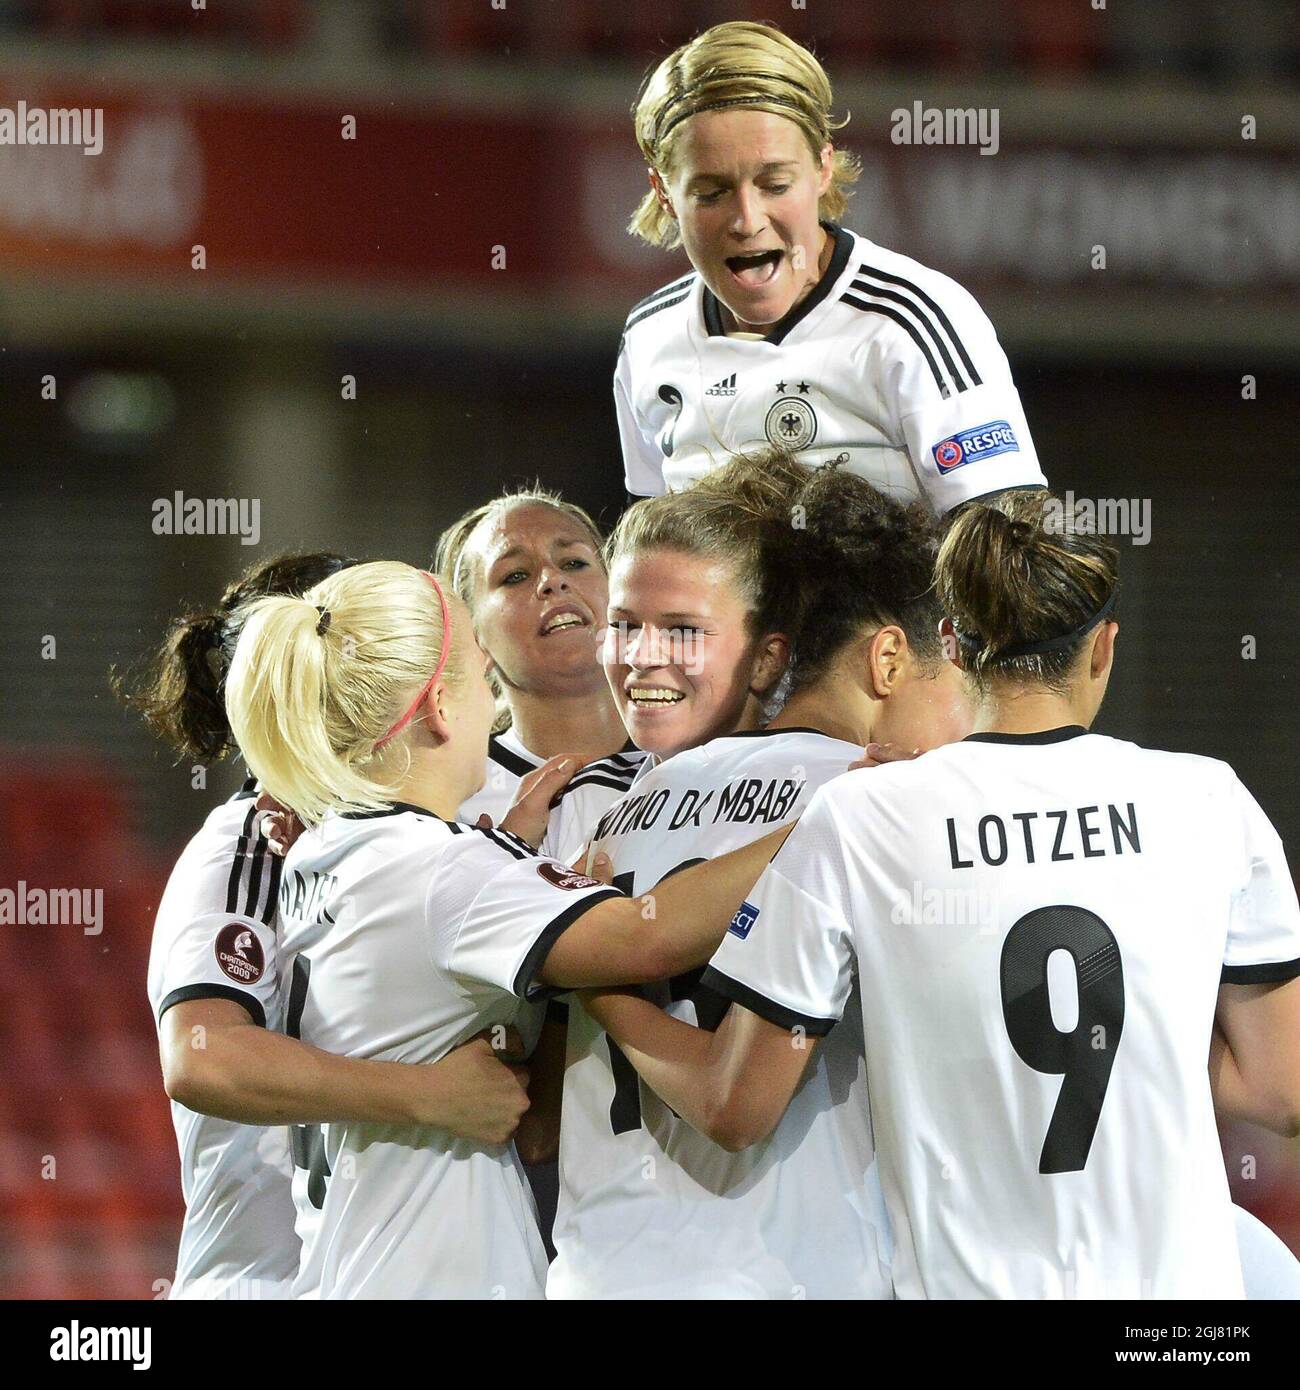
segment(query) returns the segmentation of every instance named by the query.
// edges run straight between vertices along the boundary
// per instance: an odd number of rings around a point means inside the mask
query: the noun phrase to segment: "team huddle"
[[[856,169],[832,144],[831,86],[814,57],[770,26],[736,23],[710,29],[661,63],[637,103],[636,131],[652,183],[631,230],[660,246],[683,244],[694,267],[628,315],[614,381],[629,504],[607,538],[587,512],[542,485],[489,498],[445,530],[430,568],[323,553],[282,556],[242,575],[213,610],[177,621],[136,704],[183,757],[206,762],[237,752],[250,774],[238,796],[213,809],[178,861],[158,911],[148,982],[180,1150],[186,1209],[173,1296],[336,1298],[1155,1298],[1296,1296],[1297,1264],[1274,1234],[1231,1204],[1215,1113],[1300,1133],[1300,914],[1279,836],[1226,764],[1091,734],[1116,657],[1119,551],[1104,535],[1058,519],[1006,361],[986,316],[954,282],[837,225]],[[558,1159],[558,1209],[542,1221],[529,1183]]]

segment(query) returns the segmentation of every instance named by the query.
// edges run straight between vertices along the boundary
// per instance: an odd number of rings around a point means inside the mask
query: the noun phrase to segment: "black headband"
[[[1114,607],[1118,594],[1117,584],[1100,609],[1082,624],[1070,631],[1053,638],[1012,644],[993,653],[992,659],[996,661],[1050,652],[1068,647],[1085,635],[1105,619]],[[958,632],[954,623],[954,632],[960,645],[968,651],[979,652],[987,647],[985,640],[975,635]]]
[[[818,99],[810,89],[793,79],[780,74],[742,70],[732,71],[724,70],[710,73],[691,87],[685,88],[665,102],[658,115],[652,139],[653,147],[657,150],[661,141],[673,127],[689,117],[704,111],[739,105],[753,105],[762,101],[802,110],[802,103],[791,97],[758,94],[702,103],[679,113],[664,125],[664,118],[672,107],[691,98],[703,88],[716,83],[736,79],[757,79],[785,83],[801,93],[816,106],[820,106]]]

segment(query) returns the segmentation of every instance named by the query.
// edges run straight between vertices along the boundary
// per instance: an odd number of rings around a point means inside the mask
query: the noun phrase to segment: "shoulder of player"
[[[850,260],[851,272],[848,278],[848,293],[855,283],[900,294],[912,303],[933,313],[938,310],[965,321],[974,320],[983,325],[988,323],[987,316],[976,298],[954,278],[903,254],[878,245],[858,235]]]
[[[625,342],[630,332],[648,321],[654,320],[661,325],[666,321],[662,318],[664,312],[682,306],[687,302],[698,279],[698,272],[692,271],[661,287],[635,304],[627,315],[623,330]]]
[[[271,853],[266,839],[258,834],[253,799],[225,802],[212,810],[178,856],[159,903],[155,921],[155,939],[184,930],[188,922],[212,913],[228,916],[233,920],[245,918],[267,924],[272,924],[283,861]]]
[[[830,770],[845,771],[849,763],[862,754],[860,749],[815,729],[792,727],[738,732],[720,736],[692,752],[696,757],[695,767],[710,766],[726,769],[728,775],[771,775],[798,770],[806,780],[821,782],[835,774]],[[675,766],[686,755],[679,755],[672,760]]]
[[[857,322],[865,344],[893,344],[896,351],[924,356],[942,395],[984,384],[987,376],[1002,371],[1002,358],[992,323],[974,297],[951,277],[859,237],[839,299],[841,306],[857,315]]]
[[[574,792],[586,787],[596,787],[622,793],[628,790],[637,777],[646,756],[639,750],[629,750],[598,759],[584,765],[557,795],[555,801],[557,806]]]
[[[509,746],[500,735],[494,734],[489,737],[488,760],[516,776],[522,778],[541,766],[544,760],[536,758],[530,754],[525,754]]]

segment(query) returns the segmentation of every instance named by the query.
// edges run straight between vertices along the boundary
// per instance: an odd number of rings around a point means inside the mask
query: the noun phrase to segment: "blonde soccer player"
[[[629,226],[631,233],[659,248],[683,247],[692,268],[632,308],[625,323],[614,382],[627,492],[640,497],[683,488],[737,452],[772,445],[793,451],[809,466],[836,460],[891,496],[923,500],[939,515],[971,499],[1044,482],[1019,396],[993,326],[970,294],[948,277],[839,225],[859,169],[854,156],[836,147],[831,82],[813,54],[771,25],[731,21],[711,28],[661,61],[635,104],[635,132],[651,183]]]
[[[185,1210],[170,1297],[250,1299],[287,1297],[299,1270],[300,1240],[291,1192],[295,1158],[305,1165],[304,1126],[332,1119],[434,1122],[466,1137],[500,1142],[509,1139],[529,1101],[520,1076],[495,1056],[487,1039],[474,1040],[434,1065],[416,1068],[348,1059],[321,1052],[284,1035],[277,910],[282,868],[257,824],[257,781],[250,777],[233,797],[213,808],[172,869],[158,909],[148,968],[148,994],[158,1029],[162,1068],[179,1150]],[[330,552],[310,552],[261,561],[229,585],[216,607],[179,616],[133,690],[118,680],[117,689],[179,756],[206,767],[237,751],[225,708],[223,686],[246,604],[269,595],[295,595],[354,563]]]
[[[590,514],[555,491],[538,486],[505,493],[467,512],[444,531],[436,548],[435,571],[445,574],[468,607],[498,695],[499,715],[489,741],[487,782],[460,809],[460,819],[472,824],[483,813],[500,825],[521,787],[556,758],[573,761],[577,768],[556,796],[568,804],[566,823],[578,828],[594,822],[603,809],[628,789],[643,756],[627,737],[599,659],[609,591],[600,530]],[[562,843],[547,835],[541,848],[559,858],[569,861],[585,841]]]

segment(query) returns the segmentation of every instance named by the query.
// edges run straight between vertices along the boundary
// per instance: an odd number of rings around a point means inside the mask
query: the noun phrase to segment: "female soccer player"
[[[163,1070],[179,1147],[186,1210],[171,1297],[282,1297],[298,1270],[299,1246],[290,1191],[291,1141],[283,1126],[343,1118],[436,1123],[468,1138],[501,1143],[509,1138],[528,1102],[523,1080],[480,1038],[430,1068],[359,1062],[327,1054],[282,1035],[275,914],[282,862],[269,854],[254,822],[255,780],[250,778],[235,797],[214,809],[180,857],[159,905],[149,965],[148,992],[159,1030]],[[221,689],[245,604],[268,594],[298,594],[354,562],[323,552],[280,557],[254,566],[227,589],[216,609],[177,620],[137,693],[125,697],[181,756],[207,766],[235,749]]]
[[[1009,366],[987,318],[969,294],[945,276],[836,225],[859,171],[854,156],[834,148],[831,83],[814,55],[770,25],[736,22],[717,25],[674,52],[655,69],[635,108],[635,129],[651,184],[628,229],[654,246],[684,248],[694,269],[635,305],[626,322],[614,381],[628,493],[643,496],[681,488],[737,452],[771,443],[794,451],[808,465],[837,458],[886,493],[926,501],[939,515],[972,498],[1044,482]]]
[[[704,978],[743,1007],[714,1052],[711,1132],[738,1150],[770,1133],[797,1088],[808,1058],[791,1047],[792,1027],[819,1038],[842,1016],[856,972],[871,1080],[871,1118],[894,1239],[893,1282],[900,1297],[1242,1297],[1242,1276],[1205,1060],[1217,1011],[1241,1105],[1300,1123],[1300,914],[1277,833],[1226,764],[1153,750],[1088,733],[1113,668],[1117,551],[1099,537],[1051,526],[1035,494],[998,508],[974,507],[957,518],[938,556],[937,583],[957,657],[987,695],[977,734],[917,760],[823,787],[750,896],[742,931],[729,933]],[[645,1055],[636,1062],[650,1076],[659,1063]]]
[[[780,624],[794,639],[790,698],[766,728],[735,717],[721,727],[684,701],[641,718],[663,720],[655,745],[667,753],[600,822],[591,844],[612,860],[615,884],[640,893],[687,865],[749,842],[798,816],[817,787],[843,773],[868,742],[926,749],[967,733],[972,716],[964,679],[944,658],[937,631],[941,614],[929,588],[937,540],[926,512],[885,498],[862,479],[833,467],[810,474],[787,456],[736,460],[683,493],[638,504],[626,514],[613,539],[611,621],[628,627],[626,655],[609,669],[614,688],[692,690],[700,683],[672,642],[695,631],[710,658],[714,643],[743,650],[747,635],[778,620],[763,614],[763,572],[804,576],[799,618],[781,613]],[[698,972],[648,991],[647,1010],[668,1054],[680,1061],[686,1086],[653,1094],[599,1026],[601,1003],[588,1001],[593,1018],[573,1009],[562,1131],[562,1198],[548,1294],[553,1297],[887,1297],[889,1241],[872,1155],[860,1024],[852,1021],[834,1031],[772,1139],[741,1155],[731,1155],[700,1133],[710,1097],[689,1062],[724,1020],[730,1001],[699,984]],[[752,534],[764,519],[787,544],[755,548]],[[722,667],[721,689],[740,684]]]
[[[293,1035],[343,1056],[431,1062],[483,1028],[533,1030],[539,990],[666,978],[707,958],[772,846],[759,845],[682,875],[656,896],[662,923],[647,920],[654,907],[530,852],[525,843],[497,830],[469,828],[451,818],[485,780],[487,739],[496,708],[466,606],[429,574],[386,561],[356,566],[326,579],[303,597],[261,599],[247,611],[226,684],[226,705],[238,746],[266,791],[308,825],[283,862],[281,968],[288,977],[287,1027]],[[542,1248],[513,1147],[459,1139],[440,1126],[410,1121],[328,1123],[311,1138],[308,1181],[294,1198],[310,1208],[300,1281],[323,1297],[541,1296]]]
[[[606,682],[599,657],[608,590],[600,530],[586,511],[549,490],[538,487],[504,494],[466,513],[443,533],[437,547],[435,570],[447,576],[470,610],[480,644],[488,656],[503,715],[489,741],[488,783],[460,809],[460,819],[472,825],[484,812],[500,825],[524,779],[558,758],[575,760],[579,769],[558,794],[570,804],[569,824],[585,828],[629,786],[642,756],[631,746]],[[547,838],[542,849],[567,863],[586,841],[560,843]]]

